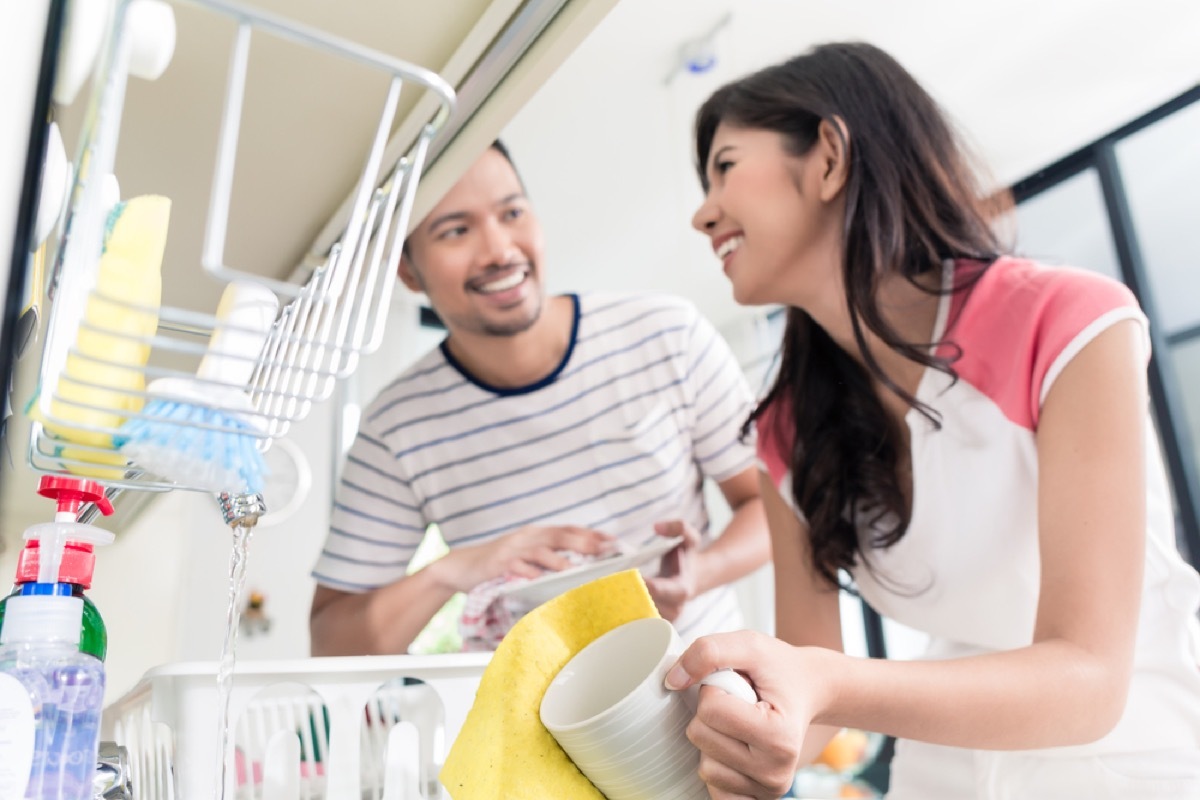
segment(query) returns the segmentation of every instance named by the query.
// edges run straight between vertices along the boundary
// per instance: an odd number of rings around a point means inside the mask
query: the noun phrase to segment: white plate
[[[682,542],[682,537],[669,538],[657,537],[634,552],[610,556],[556,572],[550,572],[526,582],[514,583],[499,590],[498,595],[511,597],[533,606],[539,605],[563,593],[593,580],[625,570],[640,567],[666,554]]]

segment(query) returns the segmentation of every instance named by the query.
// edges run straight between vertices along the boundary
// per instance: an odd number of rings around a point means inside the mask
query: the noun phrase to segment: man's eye
[[[459,238],[466,234],[467,230],[466,226],[456,226],[447,228],[438,233],[436,238],[439,240],[446,240]]]
[[[514,207],[505,210],[502,215],[504,220],[509,221],[514,220],[522,216],[524,212],[524,209],[518,207]]]

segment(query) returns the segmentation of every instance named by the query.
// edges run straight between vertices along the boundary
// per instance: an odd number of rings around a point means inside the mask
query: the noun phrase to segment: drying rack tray
[[[242,768],[230,773],[227,795],[272,800],[272,782],[301,780],[288,789],[288,800],[313,797],[382,797],[389,780],[415,779],[408,793],[388,796],[439,798],[444,796],[436,777],[449,746],[466,718],[490,653],[323,658],[238,663],[230,691],[231,761]],[[217,662],[171,664],[150,670],[134,688],[104,709],[101,738],[122,744],[129,752],[135,796],[140,800],[215,797],[219,695],[217,679]],[[413,723],[420,768],[405,772],[395,760],[414,754],[388,747],[391,730],[400,722]],[[280,737],[300,743],[291,758],[273,746]]]

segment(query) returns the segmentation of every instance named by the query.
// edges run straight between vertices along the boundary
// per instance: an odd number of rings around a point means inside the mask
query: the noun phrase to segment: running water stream
[[[233,525],[233,544],[230,562],[229,596],[227,609],[225,635],[217,674],[218,694],[218,763],[215,775],[220,776],[216,796],[218,800],[226,800],[228,774],[231,758],[226,758],[232,738],[229,716],[232,682],[236,660],[236,649],[239,626],[241,596],[244,588],[249,543],[257,518],[252,518],[241,523]]]

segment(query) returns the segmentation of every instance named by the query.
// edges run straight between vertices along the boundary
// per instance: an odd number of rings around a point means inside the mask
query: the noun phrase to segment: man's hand
[[[573,564],[557,551],[566,550],[596,557],[612,552],[617,548],[617,540],[610,535],[590,529],[573,526],[526,526],[513,532],[478,545],[454,547],[445,556],[426,567],[439,582],[459,592],[469,592],[477,586],[502,575],[535,578],[547,571],[559,571]]]
[[[701,540],[698,532],[680,519],[655,523],[655,534],[669,538],[682,537],[683,542],[663,557],[659,575],[646,580],[647,587],[662,617],[670,621],[676,620],[680,615],[686,603],[700,593],[697,565]]]

